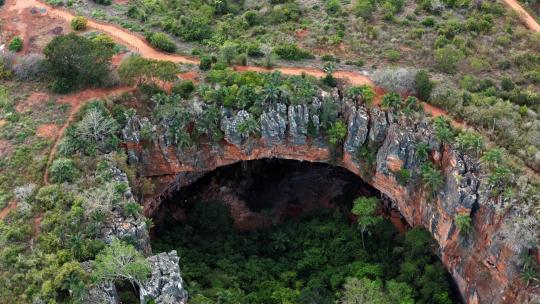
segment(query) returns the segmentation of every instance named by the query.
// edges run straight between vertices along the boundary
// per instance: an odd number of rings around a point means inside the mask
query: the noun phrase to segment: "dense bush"
[[[18,52],[22,50],[23,48],[23,41],[21,37],[15,36],[11,41],[8,46],[8,49],[13,52]]]
[[[50,168],[50,173],[51,181],[58,183],[69,182],[73,182],[77,176],[78,171],[75,165],[71,159],[65,158],[60,158],[55,160],[52,164]]]
[[[284,43],[286,44],[281,44],[275,47],[274,50],[275,53],[279,58],[287,60],[297,61],[305,59],[311,59],[315,57],[309,52],[300,48],[295,44],[289,43]]]
[[[212,57],[209,55],[202,55],[200,58],[199,68],[202,70],[208,70],[211,68],[213,61],[212,62]]]
[[[65,92],[82,87],[96,85],[103,85],[108,78],[110,72],[109,68],[111,60],[113,54],[113,50],[105,46],[96,43],[86,38],[71,34],[55,37],[46,47],[44,51],[46,59],[48,71],[53,80],[53,89],[58,92]]]
[[[172,53],[176,51],[176,45],[166,34],[162,33],[152,33],[148,38],[150,44],[158,49],[163,50],[163,51]]]
[[[418,97],[422,100],[426,101],[430,98],[432,90],[433,90],[434,84],[430,79],[429,75],[426,71],[422,70],[418,71],[415,77],[415,81],[416,93]]]
[[[193,91],[195,90],[195,86],[191,80],[186,80],[178,83],[173,86],[172,92],[181,96],[184,98],[188,98]]]
[[[442,48],[435,50],[435,59],[437,64],[437,68],[441,71],[449,73],[453,73],[456,71],[457,67],[460,62],[464,57],[463,52],[452,45],[447,45]]]
[[[81,31],[86,29],[87,27],[88,20],[83,16],[77,16],[72,19],[70,23],[72,29],[76,31]]]
[[[105,5],[109,5],[113,2],[110,0],[94,0],[95,3]]]

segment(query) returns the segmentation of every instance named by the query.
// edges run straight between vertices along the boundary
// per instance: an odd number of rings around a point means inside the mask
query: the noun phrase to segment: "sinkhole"
[[[189,303],[267,303],[459,303],[459,299],[450,277],[435,254],[436,245],[427,231],[417,228],[411,229],[380,192],[346,169],[327,164],[278,159],[262,159],[240,162],[217,168],[163,200],[153,216],[154,226],[151,232],[152,249],[155,253],[176,250],[180,258],[180,267],[189,292]]]

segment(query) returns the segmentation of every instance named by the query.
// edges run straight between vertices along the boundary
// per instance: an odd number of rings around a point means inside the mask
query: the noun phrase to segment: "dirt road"
[[[540,24],[517,2],[519,1],[513,0],[502,0],[515,11],[517,12],[521,21],[531,30],[535,32],[540,32]]]

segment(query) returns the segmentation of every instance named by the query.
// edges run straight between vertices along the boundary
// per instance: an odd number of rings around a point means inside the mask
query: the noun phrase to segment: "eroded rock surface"
[[[149,300],[153,300],[157,304],[183,304],[187,303],[188,295],[184,287],[184,283],[182,279],[179,264],[179,258],[175,250],[168,253],[162,253],[149,257],[148,260],[152,269],[151,278],[141,286],[140,293],[141,303],[145,303]]]

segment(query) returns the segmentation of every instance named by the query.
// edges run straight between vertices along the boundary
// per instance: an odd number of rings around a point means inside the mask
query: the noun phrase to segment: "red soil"
[[[18,112],[22,112],[31,110],[35,107],[40,105],[46,103],[50,98],[49,94],[42,92],[34,92],[24,101],[17,104],[15,108]]]
[[[50,139],[56,139],[58,136],[59,130],[60,132],[59,127],[55,124],[46,124],[39,126],[36,132],[36,134],[38,137]]]
[[[15,202],[10,202],[4,209],[0,210],[0,220],[3,220],[9,213],[9,212],[17,207],[17,203]]]

